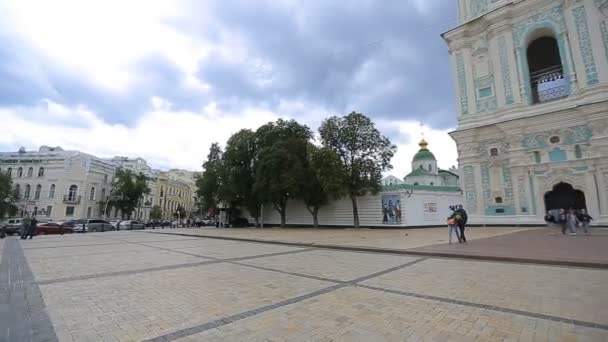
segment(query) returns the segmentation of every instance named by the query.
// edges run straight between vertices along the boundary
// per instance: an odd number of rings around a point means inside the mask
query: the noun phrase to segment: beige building
[[[19,216],[29,212],[41,218],[45,218],[54,221],[60,221],[71,219],[101,217],[105,198],[110,193],[112,178],[115,171],[115,165],[107,161],[79,151],[66,151],[59,147],[42,146],[38,151],[27,151],[23,148],[16,152],[0,152],[0,169],[11,174],[14,186],[19,193],[20,199],[17,204],[19,208]]]
[[[161,209],[163,219],[172,220],[178,218],[176,215],[179,207],[182,207],[189,217],[194,205],[193,195],[195,191],[193,183],[178,180],[169,172],[160,172],[155,180],[155,188],[156,192],[154,197],[155,201],[151,205],[159,205]],[[184,217],[179,217],[180,219],[184,219]]]

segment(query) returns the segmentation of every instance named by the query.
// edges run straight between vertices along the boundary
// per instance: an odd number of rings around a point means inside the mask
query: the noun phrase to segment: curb
[[[147,233],[165,235],[171,235],[226,240],[269,244],[313,248],[362,252],[418,256],[465,259],[488,261],[493,261],[556,266],[577,267],[599,269],[608,269],[608,263],[579,261],[557,260],[538,259],[511,257],[480,255],[471,255],[452,253],[425,251],[417,251],[413,249],[406,250],[402,249],[393,249],[373,247],[324,244],[285,241],[221,236],[180,233],[161,233],[157,232],[141,231],[143,233]]]

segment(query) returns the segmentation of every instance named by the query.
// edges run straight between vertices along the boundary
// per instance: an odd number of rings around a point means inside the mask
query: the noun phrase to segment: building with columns
[[[57,221],[85,218],[97,218],[102,216],[103,199],[110,193],[112,178],[116,169],[115,165],[107,161],[79,151],[66,151],[59,147],[41,146],[38,151],[26,151],[23,147],[17,152],[0,152],[0,170],[10,173],[15,188],[19,195],[18,207],[20,216],[26,213],[32,213],[41,218]]]
[[[471,223],[534,224],[542,223],[546,210],[569,207],[586,208],[597,224],[608,224],[608,0],[458,0],[458,26],[442,35],[449,48],[457,97],[458,127],[451,135],[458,145],[460,178],[466,208],[470,214]]]

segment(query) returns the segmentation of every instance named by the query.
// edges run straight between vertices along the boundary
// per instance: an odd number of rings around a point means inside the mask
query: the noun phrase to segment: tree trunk
[[[314,228],[318,228],[319,224],[318,221],[318,217],[319,207],[315,207],[312,214],[313,216],[313,224]]]
[[[256,228],[259,227],[259,217],[256,217],[254,218],[255,222],[255,226]]]
[[[280,227],[283,228],[285,227],[286,223],[286,212],[285,208],[284,208],[280,211],[281,221]]]
[[[351,200],[353,209],[353,214],[354,226],[355,228],[359,228],[359,222],[358,209],[357,200],[356,196],[352,195],[350,195]]]

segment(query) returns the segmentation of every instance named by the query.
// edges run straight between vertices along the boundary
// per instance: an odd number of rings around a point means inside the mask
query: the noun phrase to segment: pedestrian
[[[551,212],[552,211],[547,211],[546,216],[545,214],[544,219],[548,226],[550,226],[553,222],[554,224],[554,218]]]
[[[578,224],[578,220],[577,218],[576,211],[571,207],[568,212],[567,217],[567,225],[570,231],[569,235],[576,235],[576,228]]]
[[[580,223],[581,229],[582,227],[585,234],[589,234],[589,228],[590,222],[594,219],[587,213],[586,209],[581,209],[579,215],[578,214],[578,219]]]
[[[30,221],[26,238],[29,236],[30,239],[33,239],[38,222],[35,216],[34,215]]]
[[[31,220],[29,213],[22,219],[21,232],[21,239],[26,239],[28,233]]]
[[[567,215],[565,209],[560,209],[557,223],[561,225],[561,230],[562,234],[566,235],[567,221]]]
[[[457,226],[455,215],[456,217],[456,211],[454,210],[454,206],[450,206],[449,209],[449,214],[447,220],[449,231],[449,244],[453,243],[452,242],[452,237],[455,233],[457,240],[460,241],[460,238],[458,230],[458,224]]]
[[[464,206],[460,204],[457,209],[456,212],[459,216],[460,218],[457,222],[460,232],[460,242],[466,243],[467,241],[465,235],[465,229],[468,219],[468,215],[466,211],[463,207]]]

